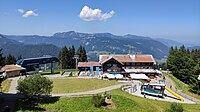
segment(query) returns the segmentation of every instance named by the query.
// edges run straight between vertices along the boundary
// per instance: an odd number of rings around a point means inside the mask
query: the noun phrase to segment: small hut
[[[5,65],[4,68],[3,66],[1,70],[6,72],[3,73],[3,76],[8,78],[11,77],[15,77],[20,75],[20,71],[26,70],[26,69],[20,66],[16,65]]]

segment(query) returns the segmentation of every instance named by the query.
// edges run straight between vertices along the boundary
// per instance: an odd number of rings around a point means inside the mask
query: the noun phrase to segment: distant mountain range
[[[175,48],[175,46],[179,47],[184,44],[186,47],[193,47],[197,45],[187,43],[183,43],[172,40],[169,39],[159,38],[154,39],[156,40],[163,43],[164,44],[169,47],[174,46]],[[199,47],[200,47],[200,46],[199,45]]]
[[[11,54],[15,56],[16,58],[21,55],[21,56],[25,58],[30,57],[36,57],[45,55],[49,54],[47,55],[57,56],[58,52],[59,52],[60,48],[55,46],[56,45],[46,44],[42,44],[34,45],[24,44],[11,39],[9,39],[1,35],[0,36],[0,48],[4,49],[3,50],[3,54],[6,56],[9,54]]]
[[[88,53],[90,60],[97,60],[99,54],[109,53],[124,54],[130,53],[139,52],[143,54],[152,54],[155,58],[159,59],[163,58],[167,56],[169,51],[169,46],[174,45],[170,43],[168,47],[167,45],[168,45],[166,41],[165,42],[161,39],[153,39],[149,37],[139,36],[133,35],[127,34],[129,35],[120,36],[114,35],[110,33],[96,33],[92,34],[75,32],[74,31],[70,31],[68,32],[61,32],[53,34],[55,35],[50,36],[28,35],[23,36],[21,35],[0,35],[0,48],[3,48],[6,56],[9,52],[10,53],[16,56],[21,55],[25,57],[32,57],[44,55],[57,55],[60,48],[64,46],[69,46],[73,45],[77,47],[81,45],[85,47]],[[177,45],[176,41],[175,43],[175,44]]]

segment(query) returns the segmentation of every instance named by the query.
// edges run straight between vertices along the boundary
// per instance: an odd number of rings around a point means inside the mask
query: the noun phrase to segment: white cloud
[[[18,13],[19,12],[23,14],[24,12],[24,10],[22,9],[18,9]]]
[[[103,12],[99,9],[92,9],[87,6],[84,6],[81,11],[79,15],[80,18],[86,21],[100,20],[105,21],[110,18],[114,15],[114,11],[113,10],[107,13],[101,13]]]
[[[35,11],[31,10],[30,10],[26,12],[21,16],[25,18],[26,18],[30,16],[38,16],[38,15]]]

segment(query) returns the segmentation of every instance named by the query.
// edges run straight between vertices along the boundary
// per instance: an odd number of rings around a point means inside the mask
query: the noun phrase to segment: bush
[[[101,107],[105,102],[105,97],[101,95],[97,95],[99,94],[95,95],[92,97],[92,103],[93,103],[95,107]]]
[[[176,103],[172,103],[169,110],[168,108],[166,111],[167,112],[183,112],[183,109],[182,104]]]
[[[53,84],[52,86],[53,82],[45,77],[40,76],[42,75],[37,74],[35,75],[31,76],[23,80],[20,80],[18,83],[18,85],[17,90],[21,93],[25,95],[26,97],[30,98],[34,98],[34,97],[38,98],[41,95],[46,95],[50,94],[51,90],[52,92]]]

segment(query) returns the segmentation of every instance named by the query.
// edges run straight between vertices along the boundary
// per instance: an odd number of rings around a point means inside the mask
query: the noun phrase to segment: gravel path
[[[15,77],[13,78],[9,78],[11,81],[10,87],[8,93],[17,93],[16,86],[17,88],[18,82],[19,77]]]

